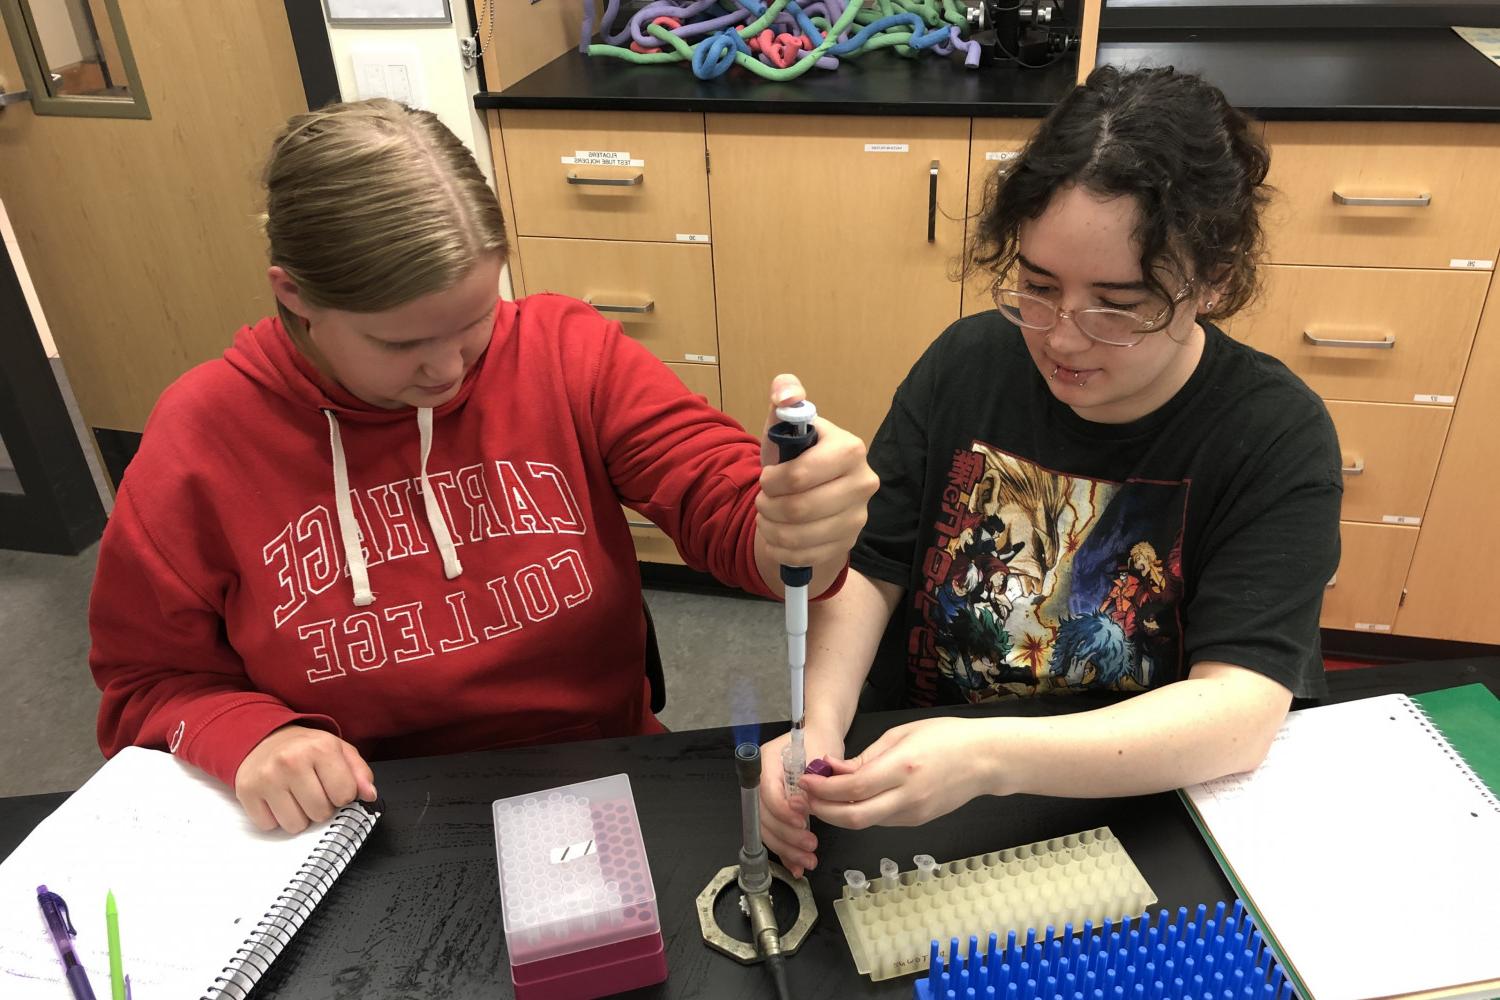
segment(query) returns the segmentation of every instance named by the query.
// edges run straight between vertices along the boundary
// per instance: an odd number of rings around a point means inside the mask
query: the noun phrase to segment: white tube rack
[[[858,971],[878,981],[928,969],[931,941],[967,937],[980,931],[1004,933],[1034,927],[1094,924],[1140,914],[1158,899],[1108,826],[933,866],[928,856],[920,856],[920,868],[902,872],[893,879],[851,880],[858,888],[846,887],[834,906]]]

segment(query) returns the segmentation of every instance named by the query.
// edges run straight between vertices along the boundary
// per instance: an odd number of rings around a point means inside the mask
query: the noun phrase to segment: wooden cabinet
[[[729,115],[707,116],[714,223],[714,264],[723,393],[726,411],[750,427],[761,425],[772,378],[781,371],[798,373],[821,413],[868,441],[887,410],[893,390],[922,351],[960,312],[961,289],[948,272],[963,245],[969,166],[968,119]]]
[[[1500,125],[1453,123],[1364,123],[1270,122],[1264,132],[1273,152],[1269,182],[1280,193],[1266,223],[1272,260],[1282,263],[1353,265],[1376,267],[1448,268],[1456,261],[1489,261],[1478,269],[1493,267],[1500,234]]]
[[[796,372],[826,416],[868,440],[884,416],[893,390],[922,350],[955,318],[993,308],[988,274],[957,281],[993,172],[1023,148],[1035,120],[509,111],[491,118],[502,199],[513,204],[513,270],[529,292],[552,289],[592,301],[673,368],[687,385],[755,431],[762,425],[770,379],[782,370]],[[1500,643],[1500,619],[1475,570],[1500,553],[1500,470],[1500,296],[1490,286],[1500,250],[1500,124],[1275,123],[1265,126],[1277,196],[1265,220],[1270,256],[1260,299],[1228,325],[1230,334],[1280,359],[1324,398],[1339,432],[1346,469],[1341,526],[1343,557],[1322,611],[1325,627]],[[629,511],[640,559],[680,562],[670,539]]]
[[[1324,628],[1378,632],[1392,632],[1401,598],[1402,587],[1420,531],[1414,527],[1362,524],[1347,522],[1341,524],[1341,559],[1337,572],[1325,590],[1321,624]]]
[[[719,351],[715,322],[713,266],[710,247],[698,245],[523,237],[517,242],[525,263],[530,292],[555,291],[589,302],[602,314],[621,323],[626,333],[645,345],[664,361],[716,365]]]
[[[1341,527],[1344,554],[1334,583],[1325,594],[1323,626],[1474,641],[1500,641],[1500,620],[1460,568],[1485,552],[1500,552],[1500,523],[1486,517],[1497,486],[1491,428],[1500,423],[1500,345],[1488,346],[1483,323],[1500,328],[1491,279],[1500,239],[1500,125],[1407,123],[1347,124],[1274,122],[1265,127],[1273,158],[1269,181],[1279,192],[1265,220],[1270,256],[1260,300],[1230,324],[1231,334],[1281,359],[1326,400],[1339,432],[1346,471]]]
[[[1324,398],[1403,403],[1424,402],[1451,405],[1456,397],[1488,285],[1489,273],[1400,269],[1272,265],[1264,268],[1262,294],[1249,310],[1233,319],[1229,332],[1245,342],[1282,360]]]
[[[509,183],[515,209],[514,232],[520,235],[670,242],[707,241],[710,231],[702,116],[693,114],[526,111],[506,111],[501,117]]]
[[[1493,285],[1442,457],[1406,587],[1406,600],[1395,623],[1402,634],[1500,644],[1500,608],[1488,584],[1500,559],[1500,431],[1500,290]]]

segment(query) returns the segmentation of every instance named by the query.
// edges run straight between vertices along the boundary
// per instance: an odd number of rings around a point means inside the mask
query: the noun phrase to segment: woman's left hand
[[[992,720],[973,720],[948,717],[923,720],[893,728],[853,760],[829,760],[836,773],[832,776],[804,775],[800,784],[807,791],[812,814],[831,824],[854,830],[877,825],[914,827],[951,812],[978,795],[992,791],[998,750],[989,731]]]
[[[865,523],[868,502],[879,487],[879,480],[866,461],[866,445],[857,437],[823,418],[815,419],[818,443],[791,462],[777,465],[776,448],[763,438],[763,463],[757,507],[757,543],[772,564],[840,570]],[[782,374],[773,381],[767,429],[775,422],[774,408],[803,401],[806,393],[796,376]]]

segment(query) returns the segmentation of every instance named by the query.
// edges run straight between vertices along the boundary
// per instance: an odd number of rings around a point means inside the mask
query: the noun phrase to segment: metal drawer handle
[[[650,521],[627,518],[627,525],[632,528],[637,528],[648,529],[657,527],[654,523]]]
[[[610,312],[634,314],[646,314],[654,311],[654,300],[649,299],[640,304],[633,304],[610,303],[596,301],[592,296],[586,296],[584,301],[600,312]]]
[[[1332,589],[1336,586],[1337,580],[1337,573],[1325,584],[1325,589]]]
[[[927,214],[927,242],[931,243],[935,242],[935,233],[938,185],[940,166],[940,161],[935,159],[930,161],[929,174],[929,184]]]
[[[1341,471],[1344,476],[1353,476],[1362,475],[1365,470],[1365,461],[1361,458],[1355,458],[1351,464],[1342,466]]]
[[[1353,196],[1345,195],[1336,190],[1333,193],[1333,200],[1340,205],[1359,207],[1428,207],[1431,203],[1431,195],[1427,193],[1409,196],[1379,197]]]
[[[567,183],[574,185],[607,186],[638,186],[643,183],[644,171],[637,171],[628,176],[608,177],[590,177],[582,176],[574,171],[569,171],[566,176]]]
[[[1309,331],[1304,331],[1303,336],[1306,342],[1318,347],[1349,348],[1393,349],[1397,340],[1394,334],[1386,334],[1384,338],[1376,340],[1351,338],[1353,339],[1321,337],[1315,335]]]

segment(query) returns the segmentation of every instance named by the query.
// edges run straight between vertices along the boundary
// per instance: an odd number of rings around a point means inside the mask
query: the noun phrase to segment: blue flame
[[[729,693],[730,721],[735,745],[746,742],[759,743],[760,724],[759,720],[754,687],[744,675],[736,675],[731,682]]]

